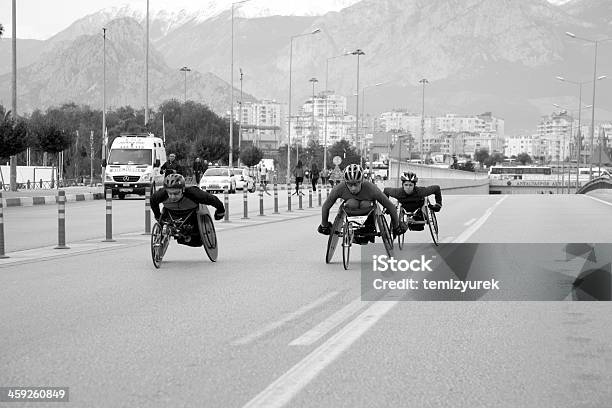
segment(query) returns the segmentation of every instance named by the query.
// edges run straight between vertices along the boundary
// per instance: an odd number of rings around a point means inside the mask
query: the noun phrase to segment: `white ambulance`
[[[163,140],[150,133],[146,134],[122,134],[114,140],[109,151],[105,169],[104,184],[105,189],[112,189],[112,195],[124,199],[127,194],[145,195],[145,190],[149,189],[153,192],[163,187],[163,176],[160,172],[160,168],[166,161],[166,152]]]

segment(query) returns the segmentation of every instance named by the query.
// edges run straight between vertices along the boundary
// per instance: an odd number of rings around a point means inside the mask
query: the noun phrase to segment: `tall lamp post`
[[[327,132],[328,110],[328,94],[329,90],[328,85],[328,76],[329,60],[345,56],[351,55],[350,51],[345,53],[327,58],[326,61],[326,69],[325,92],[325,126],[324,130],[325,134],[324,135],[324,157],[323,168],[326,169],[327,167]]]
[[[145,55],[146,53],[145,60],[145,119],[144,117],[145,122],[145,126],[147,126],[149,121],[149,108],[148,104],[149,96],[148,91],[149,93],[149,65],[148,67],[149,61],[149,0],[147,0],[146,13],[146,38]]]
[[[230,81],[230,107],[229,140],[229,155],[228,166],[232,168],[233,160],[233,112],[234,108],[233,101],[233,92],[234,88],[233,84],[234,74],[234,11],[235,5],[242,4],[251,0],[241,0],[243,1],[232,2],[231,9],[231,58]]]
[[[103,165],[106,158],[107,145],[106,130],[106,28],[103,28],[103,98],[102,121],[102,157]],[[93,176],[92,178],[91,183],[93,187]],[[104,178],[104,174],[102,174],[102,178]]]
[[[12,5],[12,75],[12,118],[17,122],[17,91],[16,89],[17,81],[16,46],[16,0],[12,0]],[[10,191],[17,191],[17,182],[16,173],[17,167],[16,156],[12,155],[10,158]]]
[[[311,131],[311,135],[310,133],[311,140],[314,140],[315,136],[315,85],[318,81],[318,79],[314,77],[309,80],[312,84],[312,116]]]
[[[290,158],[291,136],[291,105],[292,75],[292,60],[293,40],[296,38],[311,35],[318,34],[321,30],[316,28],[314,31],[307,33],[292,36],[290,42],[290,55],[289,78],[289,89],[288,112],[288,131],[287,135],[288,139],[287,152],[287,177],[286,181],[289,182],[290,176]]]
[[[242,68],[239,68],[240,76],[240,88],[239,117],[238,116],[239,131],[238,150],[240,153],[241,145],[241,140],[242,136],[241,131],[242,118],[243,112],[242,114],[243,102],[243,73]],[[240,168],[241,164],[240,156],[238,158],[238,165]]]
[[[421,132],[420,149],[420,153],[419,151],[421,161],[424,165],[423,154],[424,130],[424,108],[425,88],[425,84],[429,83],[427,79],[424,78],[419,81],[419,83],[422,83],[422,107],[421,128]]]
[[[187,72],[189,72],[192,70],[186,66],[184,66],[179,70],[183,72],[184,72],[184,103],[186,103],[186,94],[187,90],[186,81]]]
[[[595,103],[596,87],[596,83],[599,78],[597,76],[597,58],[598,44],[612,40],[612,38],[607,38],[598,40],[594,40],[578,36],[570,32],[565,32],[569,37],[595,44],[594,59],[593,78],[592,107],[591,123],[590,136],[590,168],[589,179],[591,180],[593,177],[592,173],[593,161],[593,141],[594,137],[595,117]],[[601,137],[600,139],[600,150],[601,148]]]
[[[571,83],[579,86],[579,98],[578,113],[579,117],[578,119],[577,142],[577,160],[576,183],[576,189],[579,189],[580,158],[581,152],[582,139],[581,134],[581,118],[582,104],[581,100],[582,94],[582,86],[593,81],[575,81],[569,80],[561,76],[557,76],[556,79],[565,82]],[[597,78],[596,77],[596,81],[604,79],[608,76],[604,75]],[[593,107],[593,105],[590,106]]]
[[[357,56],[357,72],[356,79],[357,77],[356,88],[356,116],[355,139],[355,143],[359,143],[359,57],[366,54],[360,49],[357,49],[350,54]],[[361,151],[361,163],[363,166],[363,151]]]
[[[362,110],[361,114],[362,120],[362,127],[364,128],[362,146],[362,149],[365,144],[365,138],[366,134],[365,129],[366,129],[365,108],[365,90],[372,87],[376,87],[380,86],[384,84],[383,82],[380,82],[372,85],[364,86],[362,89]],[[367,160],[370,162],[369,168],[371,169],[371,160]],[[362,159],[362,167],[363,165],[363,158]],[[363,157],[363,153],[362,156]]]

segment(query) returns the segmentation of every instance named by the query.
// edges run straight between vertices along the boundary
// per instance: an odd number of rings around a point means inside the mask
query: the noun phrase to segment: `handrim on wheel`
[[[162,234],[162,228],[159,223],[155,223],[152,229],[151,234],[151,248],[152,260],[155,267],[159,268],[168,246],[169,242],[169,237]]]
[[[438,246],[438,230],[437,219],[434,211],[429,207],[429,202],[428,204],[427,202],[425,215],[427,223],[429,227],[430,233],[433,241],[436,246]]]
[[[330,263],[333,257],[337,244],[339,237],[342,233],[342,226],[345,220],[345,216],[344,211],[340,209],[335,219],[331,229],[326,251],[326,263]]]
[[[218,245],[214,224],[210,215],[207,211],[201,211],[197,213],[198,224],[198,228],[202,244],[209,258],[212,262],[216,262],[218,255]]]
[[[387,223],[384,215],[380,214],[377,217],[378,225],[383,243],[388,256],[393,256],[393,238],[389,227]]]

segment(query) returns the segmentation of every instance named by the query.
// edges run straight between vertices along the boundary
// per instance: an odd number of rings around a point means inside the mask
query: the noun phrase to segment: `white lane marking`
[[[398,300],[375,302],[353,320],[324,343],[304,358],[245,405],[244,408],[265,407],[283,407],[313,379],[371,327],[397,304]],[[505,196],[491,207],[479,220],[453,241],[457,243],[464,242],[483,224],[493,211],[507,196]],[[398,297],[395,293],[390,292],[384,297],[391,299]]]
[[[604,200],[602,200],[598,198],[587,195],[584,196],[587,197],[602,203],[607,205],[612,206],[612,203],[608,202]]]
[[[467,226],[468,226],[472,224],[472,223],[476,221],[476,218],[473,218],[469,220],[462,225]]]
[[[366,301],[362,301],[360,296],[359,297],[307,332],[298,338],[289,343],[290,346],[306,346],[314,343],[352,316],[358,311],[372,302]]]
[[[340,293],[335,291],[324,295],[323,296],[293,312],[289,313],[279,320],[268,324],[262,328],[248,335],[233,342],[232,345],[245,345],[251,343],[259,338],[293,320],[315,308],[328,301]]]
[[[281,407],[288,403],[297,393],[348,348],[383,316],[396,305],[399,301],[380,301],[374,303],[337,333],[303,359],[244,406],[246,408],[264,407],[269,408]]]
[[[483,225],[493,212],[508,196],[506,195],[496,202],[493,206],[486,210],[485,214],[482,216],[475,222],[471,225],[461,234],[452,242],[456,243],[460,243],[464,242],[472,235]]]

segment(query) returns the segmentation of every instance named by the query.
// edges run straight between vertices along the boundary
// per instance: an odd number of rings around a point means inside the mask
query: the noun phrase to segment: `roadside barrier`
[[[278,187],[276,183],[275,182],[273,186],[274,200],[274,214],[279,214],[278,207]]]
[[[259,197],[260,211],[259,216],[264,216],[264,210],[263,191],[263,187],[264,186],[260,185],[259,190]]]
[[[291,184],[287,184],[287,209],[288,212],[292,212],[291,203],[292,205],[291,194]]]
[[[313,195],[312,187],[310,184],[308,187],[309,203],[308,209],[309,208],[313,208],[312,205],[312,199],[313,199],[312,195]]]
[[[303,210],[303,203],[302,196],[303,198],[302,188],[302,184],[300,184],[299,187],[299,191],[298,195],[299,199],[299,210]]]
[[[9,258],[5,254],[4,231],[3,210],[3,204],[2,191],[0,191],[0,259]]]
[[[151,217],[150,204],[151,190],[146,188],[145,193],[145,230],[143,235],[149,235],[151,232]]]
[[[229,222],[229,204],[228,189],[224,189],[224,197],[225,215],[224,222]]]
[[[105,194],[106,204],[106,239],[102,242],[113,242],[115,241],[112,237],[112,189],[107,189]]]
[[[54,249],[70,249],[66,246],[65,231],[65,207],[66,199],[64,190],[59,190],[58,193],[58,244]]]
[[[248,192],[246,184],[245,183],[245,187],[243,189],[243,215],[242,219],[249,219],[248,214]]]
[[[322,184],[319,183],[317,187],[318,197],[318,206],[321,207],[322,205]]]

